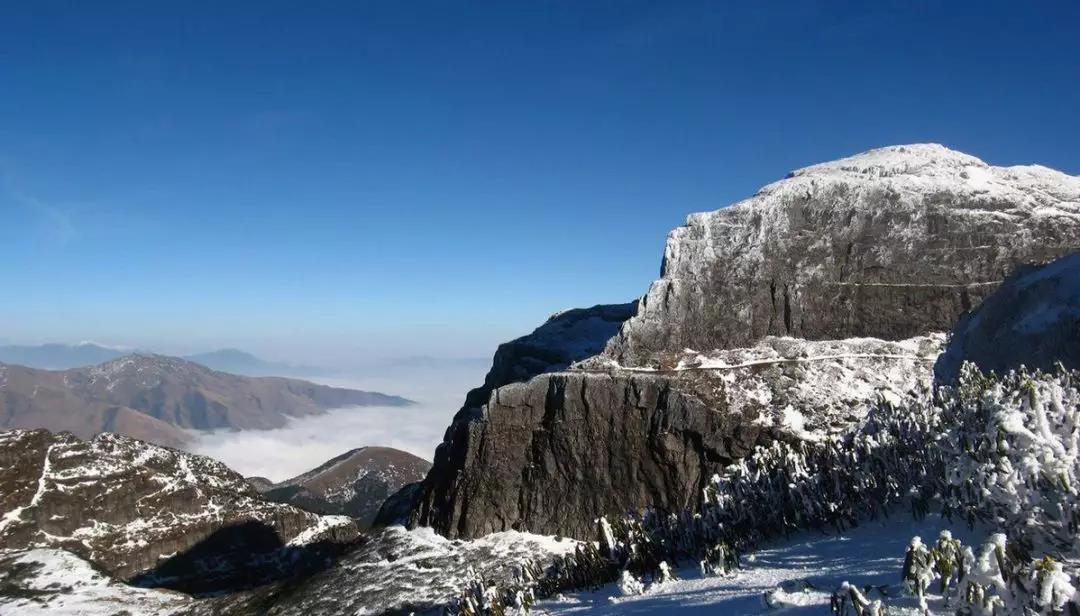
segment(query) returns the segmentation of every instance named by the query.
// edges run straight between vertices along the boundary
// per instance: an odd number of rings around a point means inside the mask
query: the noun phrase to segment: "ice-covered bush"
[[[1008,531],[1011,538],[1030,546],[1072,550],[1080,522],[1080,493],[1077,489],[1080,461],[1078,446],[1080,442],[1080,374],[1059,369],[1055,374],[1016,372],[1001,377],[983,375],[968,364],[963,369],[959,386],[941,392],[939,404],[947,411],[945,419],[952,427],[947,441],[949,454],[944,485],[940,491],[945,509]]]

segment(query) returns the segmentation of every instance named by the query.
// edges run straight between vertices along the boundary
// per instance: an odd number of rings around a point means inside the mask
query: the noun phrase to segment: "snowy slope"
[[[193,606],[191,613],[200,616],[224,613],[242,616],[337,616],[344,613],[359,615],[437,611],[457,597],[469,578],[469,570],[473,569],[488,579],[503,583],[509,578],[515,566],[530,558],[546,564],[555,557],[572,551],[579,544],[575,541],[512,531],[497,533],[472,541],[448,540],[428,528],[406,530],[400,526],[391,526],[370,536],[358,548],[342,557],[333,567],[289,587],[287,592],[279,592],[273,587],[208,601]]]
[[[755,423],[765,428],[775,428],[782,434],[812,440],[843,431],[865,416],[873,401],[879,396],[896,401],[912,395],[927,396],[932,383],[932,368],[943,347],[945,337],[941,334],[932,334],[893,342],[873,338],[815,341],[784,337],[767,337],[754,347],[699,352],[691,349],[669,354],[663,359],[668,367],[646,368],[622,367],[612,358],[601,355],[576,364],[573,369],[670,375],[692,383],[692,389],[700,396],[718,402],[717,407],[742,416],[757,416]]]
[[[173,613],[192,602],[190,598],[178,593],[137,588],[116,582],[94,569],[89,563],[66,551],[50,549],[34,549],[25,551],[0,551],[0,614],[7,616],[115,616],[122,613],[131,616],[159,616]]]
[[[541,602],[537,613],[553,615],[665,614],[678,610],[679,614],[726,615],[734,616],[772,613],[797,614],[828,614],[831,594],[844,580],[856,585],[887,586],[893,595],[900,596],[901,570],[906,547],[912,537],[918,535],[929,541],[946,528],[958,537],[978,543],[983,536],[934,516],[920,522],[898,517],[879,523],[868,523],[842,534],[805,533],[771,545],[743,559],[743,570],[731,577],[703,577],[696,564],[686,563],[678,569],[679,580],[651,586],[641,595],[623,596],[615,583],[595,591],[568,594]],[[889,603],[898,607],[915,605],[909,598]]]
[[[68,434],[54,435],[41,430],[0,432],[0,548],[50,547],[67,549],[82,556],[109,573],[123,579],[158,566],[164,559],[192,548],[222,530],[246,523],[261,524],[284,543],[315,527],[324,527],[319,516],[290,506],[264,501],[242,477],[216,461],[107,432],[85,442]],[[330,534],[345,541],[354,538],[358,530],[354,527]]]

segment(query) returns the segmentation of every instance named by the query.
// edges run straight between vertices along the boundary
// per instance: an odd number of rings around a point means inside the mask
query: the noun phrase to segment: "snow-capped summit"
[[[625,363],[645,363],[656,352],[748,346],[767,335],[787,335],[819,340],[866,336],[893,340],[950,328],[960,314],[979,302],[1021,263],[1043,263],[1080,247],[1080,178],[1039,166],[994,167],[974,157],[933,143],[879,148],[839,160],[808,166],[764,187],[749,198],[719,210],[689,215],[687,224],[672,231],[666,244],[662,274],[639,304],[638,312],[609,344],[606,352]]]
[[[916,143],[881,147],[836,160],[807,166],[790,173],[788,177],[840,171],[876,175],[918,174],[934,168],[961,168],[970,166],[989,167],[986,163],[978,158],[936,143]]]
[[[1080,178],[1038,165],[999,167],[990,165],[978,158],[937,144],[911,144],[878,148],[838,160],[808,166],[791,172],[785,179],[763,188],[760,194],[803,185],[792,180],[863,182],[884,181],[889,187],[911,192],[948,191],[983,195],[988,198],[1010,200],[1017,208],[1033,207],[1056,200],[1076,202],[1080,199]]]

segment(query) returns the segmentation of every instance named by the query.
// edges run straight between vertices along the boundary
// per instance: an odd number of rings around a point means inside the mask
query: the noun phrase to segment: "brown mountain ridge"
[[[54,432],[70,432],[84,439],[102,432],[114,432],[165,445],[178,446],[190,439],[186,430],[253,429],[272,429],[284,426],[289,418],[318,414],[329,409],[351,406],[408,406],[412,401],[392,395],[327,386],[296,379],[276,377],[246,377],[215,371],[193,362],[169,356],[134,354],[90,367],[53,371],[0,363],[0,429],[27,429],[44,428]]]

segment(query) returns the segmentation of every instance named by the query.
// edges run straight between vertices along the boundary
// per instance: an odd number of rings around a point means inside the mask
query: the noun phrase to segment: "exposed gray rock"
[[[500,345],[496,351],[483,385],[468,392],[463,406],[455,415],[435,456],[435,465],[447,469],[445,457],[452,453],[449,443],[462,441],[463,434],[495,389],[507,384],[525,381],[540,374],[562,370],[574,363],[600,353],[622,323],[634,315],[637,309],[637,301],[623,304],[597,305],[590,308],[566,310],[552,315],[546,322],[529,334]],[[419,500],[427,490],[411,483],[389,498],[375,519],[375,524],[381,526],[403,522],[403,512],[410,512],[419,506]]]
[[[775,439],[818,439],[847,429],[865,416],[868,402],[879,395],[897,398],[929,389],[933,362],[940,350],[941,335],[894,342],[866,339],[809,342],[795,339],[770,338],[757,347],[684,357],[669,369],[632,371],[624,369],[603,370],[603,364],[588,362],[577,370],[543,375],[529,381],[497,388],[472,422],[462,422],[438,454],[446,455],[427,477],[412,522],[432,526],[451,537],[474,537],[510,528],[545,534],[592,537],[595,517],[650,507],[676,511],[697,506],[707,480],[724,466]]]
[[[884,148],[795,171],[786,179],[767,186],[749,199],[717,211],[693,215],[668,237],[660,280],[653,283],[638,310],[605,351],[625,365],[648,365],[656,352],[750,346],[768,334],[813,339],[839,339],[862,335],[894,340],[952,328],[957,318],[992,292],[1020,264],[1042,264],[1080,247],[1080,179],[1040,166],[992,167],[976,158],[935,145],[922,144]]]
[[[620,326],[637,312],[637,301],[624,304],[599,305],[589,308],[568,310],[554,314],[546,322],[531,333],[499,346],[494,356],[491,368],[487,374],[483,385],[467,393],[466,409],[485,403],[492,390],[506,384],[525,381],[539,374],[565,369],[575,362],[596,355],[604,349],[605,345],[618,331]]]
[[[1042,267],[1023,270],[1008,280],[973,312],[960,320],[953,332],[945,353],[940,358],[935,369],[939,382],[948,383],[957,379],[961,363],[969,360],[984,372],[1003,373],[1023,366],[1049,371],[1059,362],[1069,369],[1080,369],[1080,253],[1074,253]]]

